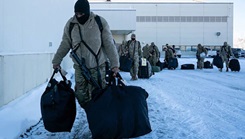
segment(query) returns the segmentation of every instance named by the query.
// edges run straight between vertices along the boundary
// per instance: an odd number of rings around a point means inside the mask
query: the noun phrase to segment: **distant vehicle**
[[[241,57],[245,57],[245,50],[242,50],[241,53]]]
[[[207,52],[207,57],[210,57],[214,58],[217,54],[217,50],[208,48],[206,48],[206,49],[208,53]]]
[[[181,58],[181,53],[182,55],[180,48],[175,48],[175,53],[178,58]]]
[[[236,58],[239,58],[239,51],[241,51],[241,49],[239,48],[231,48],[233,53]]]
[[[233,48],[237,50],[239,58],[240,57],[244,57],[244,55],[245,51],[243,49],[239,48]]]

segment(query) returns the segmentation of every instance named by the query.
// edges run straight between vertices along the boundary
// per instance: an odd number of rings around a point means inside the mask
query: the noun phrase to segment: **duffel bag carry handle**
[[[116,74],[116,76],[113,76],[114,72],[111,72],[109,78],[109,85],[120,86],[126,86],[124,82],[123,83],[123,79],[119,73]]]
[[[54,78],[54,75],[58,72],[59,72],[61,76],[66,83],[67,84],[69,84],[69,82],[66,77],[62,74],[61,69],[57,68],[55,69],[54,69],[53,73],[49,81],[48,86],[49,87],[51,87],[51,83],[53,78]]]

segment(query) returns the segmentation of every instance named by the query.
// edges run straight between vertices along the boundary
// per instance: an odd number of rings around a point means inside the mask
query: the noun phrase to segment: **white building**
[[[36,1],[30,0],[13,1],[5,0],[1,0],[0,3],[0,90],[0,106],[1,106],[19,97],[33,88],[45,82],[51,76],[52,70],[51,60],[60,43],[62,36],[64,26],[67,21],[74,13],[74,2],[77,0],[51,0]],[[154,42],[161,50],[161,46],[167,43],[171,45],[181,46],[181,50],[190,50],[191,46],[195,46],[199,43],[208,46],[221,46],[225,40],[231,45],[233,45],[233,3],[155,3],[151,2],[147,3],[113,2],[90,2],[91,10],[107,19],[116,42],[120,43],[124,40],[129,40],[132,32],[136,34],[136,37],[139,41],[149,43]],[[62,64],[63,69],[68,69],[72,67],[72,63],[69,57],[66,57]]]
[[[191,46],[195,47],[199,43],[208,47],[218,46],[222,45],[224,41],[226,41],[233,46],[233,3],[205,3],[195,2],[191,3],[167,2],[143,2],[91,2],[91,9],[97,9],[94,12],[99,14],[103,16],[108,20],[110,25],[115,26],[118,24],[118,30],[120,30],[120,25],[123,23],[125,27],[131,25],[131,20],[125,20],[125,17],[131,17],[133,14],[118,13],[117,18],[110,18],[111,12],[105,13],[100,13],[99,9],[103,10],[107,9],[131,9],[136,11],[136,15],[134,20],[136,24],[136,28],[133,32],[136,34],[136,38],[140,41],[145,42],[149,44],[153,41],[159,48],[167,43],[173,45],[180,46],[182,50],[191,50]],[[126,34],[115,34],[118,32],[114,31],[115,39],[117,43],[121,43],[123,38],[128,39],[130,35]]]

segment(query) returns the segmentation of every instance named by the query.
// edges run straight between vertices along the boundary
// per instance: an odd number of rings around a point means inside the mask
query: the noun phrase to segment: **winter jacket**
[[[124,56],[128,54],[128,47],[125,45],[127,45],[127,41],[125,39],[119,47],[119,51],[118,49],[119,56]]]
[[[173,49],[167,48],[167,50],[165,52],[165,61],[166,59],[167,63],[170,58],[174,58],[174,54],[172,50]]]
[[[231,57],[229,56],[233,56],[234,58],[234,55],[231,49],[231,46],[227,45],[228,46],[223,45],[225,46],[221,46],[220,53],[220,57],[221,55],[222,59],[226,59]]]
[[[148,59],[149,55],[149,45],[147,43],[142,49],[143,53],[143,57],[147,59]]]
[[[87,49],[83,43],[81,43],[81,39],[78,26],[80,26],[82,39],[83,39],[92,50],[95,54],[99,53],[98,57],[99,65],[101,65],[106,62],[107,58],[109,59],[111,67],[119,67],[119,58],[115,44],[114,44],[112,35],[108,24],[104,18],[100,17],[102,24],[103,28],[102,35],[102,41],[101,38],[101,33],[97,24],[95,18],[96,15],[92,12],[91,11],[88,21],[83,25],[78,22],[75,16],[69,19],[65,26],[63,35],[61,43],[53,59],[52,63],[56,65],[61,63],[61,62],[66,55],[69,51],[70,50],[70,46],[74,47],[78,46],[76,53],[80,59],[83,58],[85,59],[85,63],[86,65],[89,69],[97,67],[96,59],[94,55]],[[69,30],[70,23],[75,23],[75,24],[72,31],[71,32],[71,37],[70,39],[70,35]],[[77,64],[73,58],[73,61],[76,66]],[[101,45],[103,41],[103,46],[101,50]],[[72,37],[72,43],[71,40]]]
[[[203,46],[199,46],[197,47],[196,58],[199,59],[200,59],[200,54],[204,52],[205,54],[206,55],[207,55],[207,51]]]
[[[158,47],[155,45],[150,45],[149,50],[149,54],[151,54],[151,55],[156,57],[158,60],[160,57],[159,53],[160,55]]]
[[[129,53],[130,57],[134,59],[134,60],[138,60],[140,56],[141,58],[142,54],[140,42],[135,40],[136,41],[129,40],[127,44],[128,44]]]

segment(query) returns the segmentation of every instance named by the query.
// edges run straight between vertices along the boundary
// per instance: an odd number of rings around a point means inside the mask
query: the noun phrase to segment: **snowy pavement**
[[[241,71],[239,72],[219,72],[217,68],[200,70],[180,70],[180,64],[191,63],[196,64],[196,59],[192,58],[179,58],[179,68],[175,70],[164,70],[155,74],[149,79],[140,79],[136,81],[130,81],[130,77],[129,73],[121,72],[122,76],[128,85],[133,85],[140,86],[145,89],[149,94],[149,98],[147,99],[149,111],[149,116],[152,128],[152,132],[136,139],[245,139],[245,86],[244,82],[245,76],[245,59],[240,57]],[[0,117],[2,121],[0,127],[0,139],[18,138],[35,139],[69,139],[73,138],[80,139],[91,139],[91,134],[89,130],[85,112],[77,105],[77,116],[71,133],[50,133],[44,129],[42,122],[38,123],[41,116],[39,107],[40,97],[45,88],[45,84],[31,91],[20,99],[16,100],[0,109]],[[17,120],[12,123],[6,116],[8,111],[11,115],[18,112],[30,114],[27,116],[24,114],[17,114],[23,116],[12,120]],[[29,104],[26,102],[30,102],[27,110],[24,109],[20,110],[16,108],[21,108]],[[74,81],[71,70],[68,76],[72,77],[72,81]],[[205,59],[211,61],[213,59]]]

